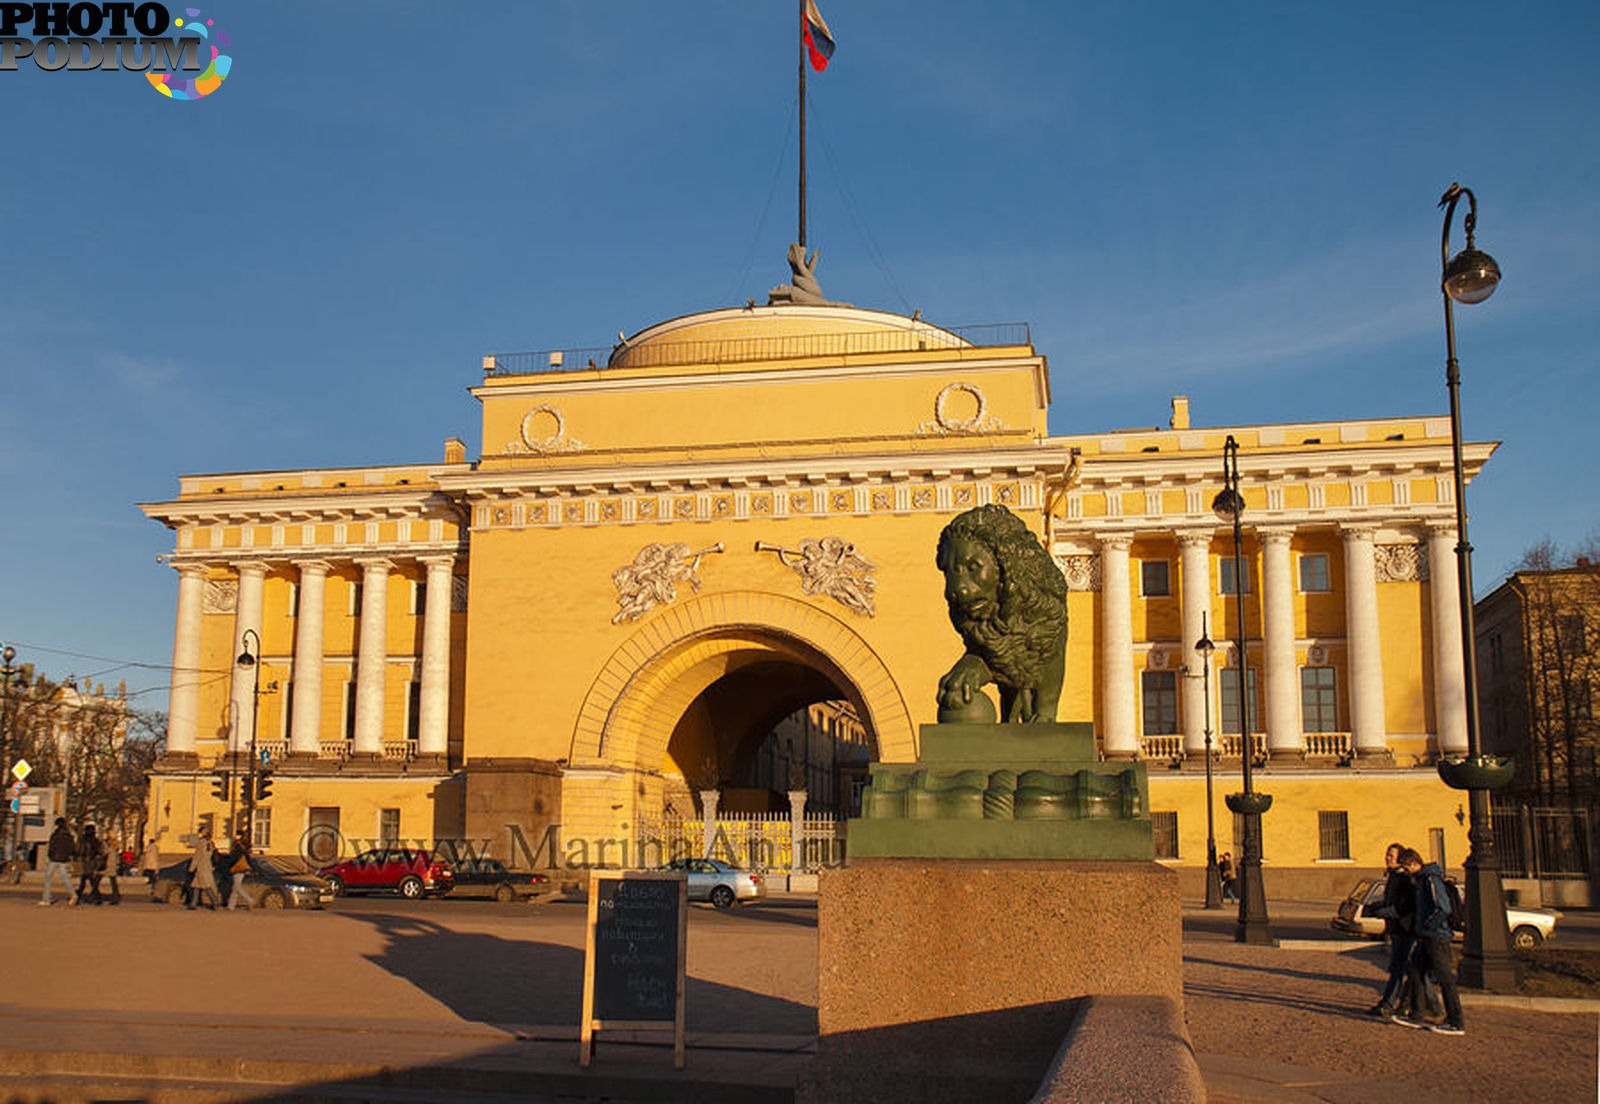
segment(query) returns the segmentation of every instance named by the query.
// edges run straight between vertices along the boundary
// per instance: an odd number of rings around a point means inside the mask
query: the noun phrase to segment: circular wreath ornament
[[[519,433],[522,441],[528,448],[537,452],[547,452],[559,449],[565,441],[565,427],[564,418],[559,410],[549,404],[542,404],[529,410],[521,420]],[[536,419],[542,415],[548,416],[554,423],[554,431],[549,437],[534,437]]]
[[[974,432],[983,426],[986,413],[986,398],[978,386],[968,382],[952,382],[940,390],[935,403],[935,418],[940,427],[949,432]],[[963,393],[972,397],[977,405],[976,412],[968,418],[964,419],[953,417],[948,410],[948,401],[954,393]]]

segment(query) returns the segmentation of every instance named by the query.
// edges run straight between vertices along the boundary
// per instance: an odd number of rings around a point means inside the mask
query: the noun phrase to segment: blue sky
[[[479,447],[473,385],[485,352],[602,344],[673,315],[743,301],[786,279],[783,251],[794,234],[796,5],[788,0],[720,2],[220,3],[201,12],[232,32],[234,69],[220,92],[194,103],[167,101],[130,72],[0,72],[8,155],[0,172],[6,259],[0,275],[0,463],[7,501],[0,635],[49,672],[127,681],[143,703],[163,708],[177,580],[156,558],[172,540],[132,504],[174,496],[180,473],[431,461],[451,434]],[[1539,536],[1570,544],[1600,527],[1600,485],[1585,469],[1597,417],[1600,67],[1600,7],[1591,2],[1514,5],[1055,4],[820,0],[839,46],[831,68],[811,81],[811,237],[829,295],[950,325],[1025,320],[1051,365],[1056,433],[1164,424],[1170,395],[1189,393],[1196,425],[1445,412],[1436,199],[1456,179],[1479,193],[1479,245],[1498,258],[1506,279],[1489,303],[1457,312],[1467,435],[1505,443],[1469,495],[1480,593]]]

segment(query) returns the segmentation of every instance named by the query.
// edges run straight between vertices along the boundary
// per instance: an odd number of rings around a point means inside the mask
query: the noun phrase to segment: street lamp
[[[253,628],[246,628],[241,637],[242,650],[236,661],[238,667],[253,670],[253,706],[250,745],[245,785],[244,807],[247,843],[252,837],[254,832],[254,809],[256,798],[256,739],[259,720],[261,642],[258,634]],[[249,650],[252,637],[255,645],[254,654]]]
[[[1222,904],[1222,890],[1214,830],[1214,809],[1212,755],[1213,733],[1211,720],[1209,676],[1216,645],[1208,636],[1207,615],[1202,612],[1202,635],[1193,647],[1202,660],[1201,674],[1204,703],[1204,742],[1206,791],[1207,863],[1204,908],[1209,910],[1220,909]],[[1196,677],[1186,671],[1186,677]]]
[[[1234,588],[1236,603],[1236,647],[1238,659],[1238,694],[1244,791],[1226,796],[1227,808],[1243,817],[1242,857],[1238,864],[1239,908],[1235,937],[1237,942],[1265,944],[1271,941],[1266,902],[1261,877],[1261,838],[1260,815],[1270,808],[1272,796],[1255,792],[1253,785],[1253,750],[1250,739],[1244,605],[1244,566],[1242,556],[1242,515],[1245,500],[1239,490],[1238,443],[1230,433],[1224,444],[1224,487],[1213,499],[1213,511],[1223,520],[1232,523],[1234,554]]]
[[[0,737],[0,770],[9,772],[11,765],[11,750],[13,731],[12,687],[13,677],[21,672],[13,664],[17,653],[14,647],[8,644],[0,652],[0,694],[4,695],[0,702],[0,720],[3,724],[3,733]],[[20,842],[20,827],[22,816],[18,812],[9,849],[3,857],[7,863],[14,859]],[[4,846],[7,837],[4,830],[6,816],[9,810],[9,801],[0,806],[0,846]]]
[[[1468,538],[1459,395],[1460,375],[1455,346],[1453,303],[1477,304],[1492,295],[1500,279],[1499,267],[1491,257],[1475,248],[1476,200],[1472,191],[1454,182],[1438,202],[1445,211],[1441,239],[1441,275],[1447,347],[1446,379],[1450,405],[1454,491],[1458,539],[1456,552],[1464,669],[1463,673],[1468,749],[1466,758],[1438,760],[1437,771],[1449,787],[1468,790],[1470,851],[1465,863],[1467,924],[1460,974],[1463,985],[1493,991],[1511,991],[1516,989],[1516,971],[1510,953],[1498,857],[1496,853],[1489,792],[1510,782],[1514,763],[1507,759],[1482,753],[1478,714],[1471,550]],[[1449,254],[1449,235],[1454,210],[1464,194],[1470,205],[1464,221],[1467,247],[1453,258]]]

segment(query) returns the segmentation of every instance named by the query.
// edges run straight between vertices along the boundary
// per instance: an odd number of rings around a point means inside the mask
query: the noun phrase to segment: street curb
[[[67,1076],[182,1082],[224,1082],[248,1094],[252,1088],[265,1092],[294,1085],[298,1095],[318,1086],[386,1088],[419,1092],[505,1094],[508,1098],[536,1093],[594,1099],[727,1104],[787,1104],[794,1099],[794,1084],[755,1084],[702,1078],[686,1071],[660,1070],[617,1072],[587,1072],[494,1066],[492,1056],[464,1059],[454,1064],[428,1063],[401,1067],[368,1063],[269,1060],[237,1057],[200,1057],[73,1051],[31,1051],[0,1048],[0,1076],[39,1078]],[[654,1048],[670,1053],[670,1045]],[[612,1041],[611,1048],[628,1045]]]
[[[1273,946],[1278,949],[1287,950],[1310,950],[1339,952],[1377,948],[1382,949],[1384,944],[1368,940],[1302,939],[1279,939],[1273,941]]]
[[[1463,1006],[1481,1008],[1504,1008],[1528,1011],[1563,1014],[1600,1014],[1600,999],[1541,997],[1478,993],[1462,991],[1458,994]]]

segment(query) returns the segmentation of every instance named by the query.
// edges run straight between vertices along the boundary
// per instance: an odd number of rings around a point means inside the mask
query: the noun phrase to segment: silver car
[[[1360,879],[1339,906],[1330,924],[1335,930],[1369,938],[1383,938],[1384,920],[1371,914],[1382,902],[1385,885],[1385,879]],[[1505,909],[1512,948],[1529,950],[1539,947],[1552,933],[1561,913],[1549,910],[1528,909],[1509,906]],[[1462,938],[1457,932],[1455,938]]]
[[[667,872],[687,874],[687,895],[690,900],[708,900],[719,909],[730,909],[735,903],[762,898],[767,894],[762,876],[717,859],[685,858],[670,861],[659,869]]]

